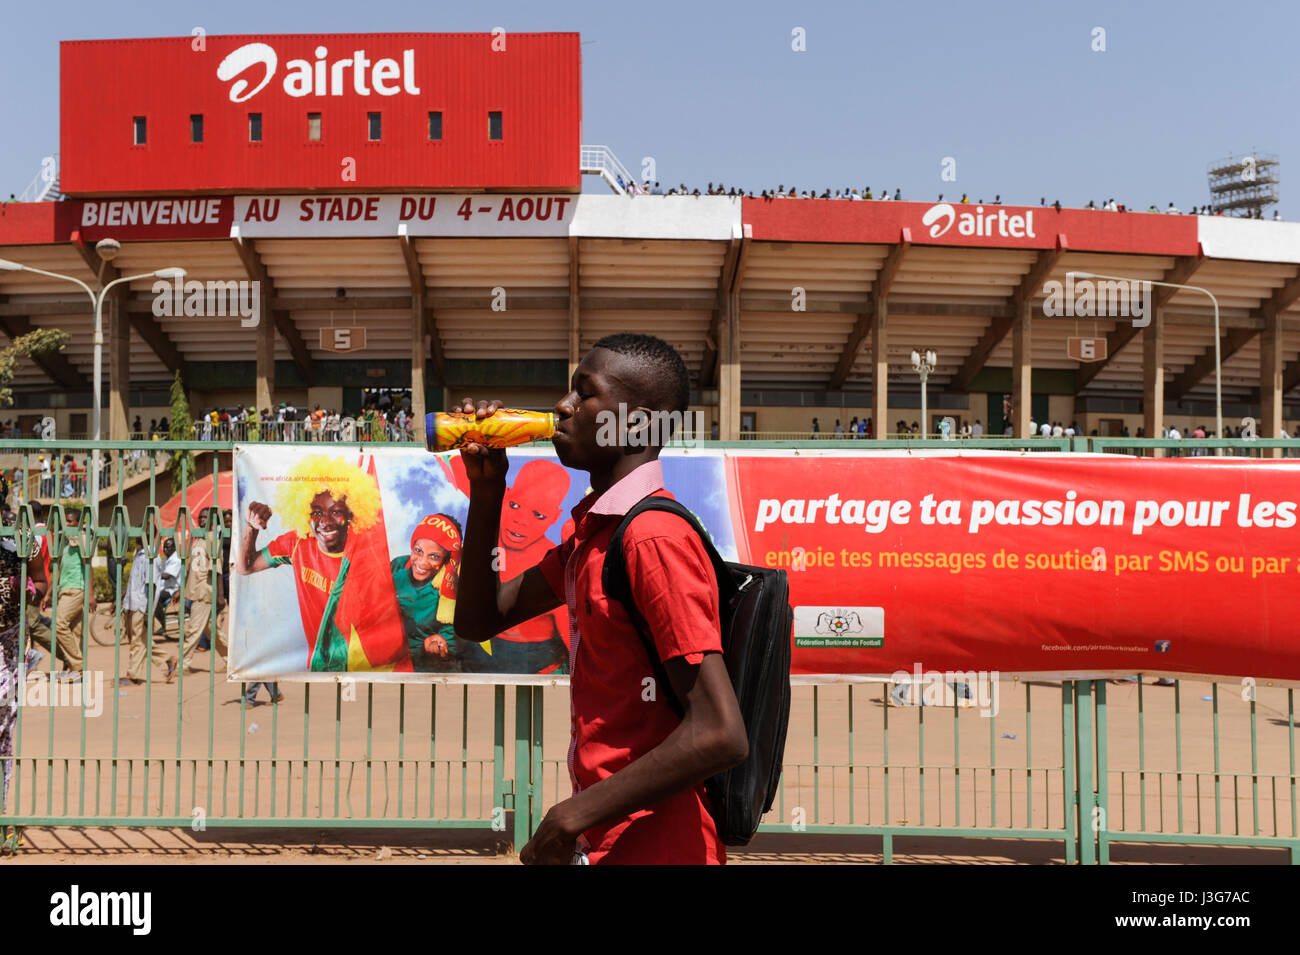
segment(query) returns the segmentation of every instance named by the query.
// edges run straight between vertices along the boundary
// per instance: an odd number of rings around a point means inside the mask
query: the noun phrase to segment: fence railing
[[[196,510],[181,512],[174,527],[163,527],[158,515],[159,480],[173,451],[219,449],[220,442],[83,443],[70,451],[84,463],[95,449],[110,451],[118,488],[131,461],[149,483],[149,504],[139,516],[129,515],[120,490],[110,522],[96,525],[92,507],[81,526],[70,527],[67,510],[55,507],[43,531],[25,507],[0,533],[27,549],[34,533],[50,540],[54,572],[61,581],[69,560],[82,563],[82,588],[62,587],[47,609],[29,607],[21,585],[23,618],[47,635],[41,663],[20,673],[12,752],[0,754],[12,775],[0,813],[4,825],[373,828],[479,828],[509,833],[520,848],[552,805],[567,796],[568,707],[562,676],[541,687],[440,682],[416,684],[283,684],[281,703],[251,703],[245,694],[270,689],[226,682],[219,650],[225,645],[223,560],[212,561],[210,602],[172,599],[156,561],[166,539],[180,540],[181,578],[187,579],[190,537],[216,557],[231,534],[217,514],[205,529]],[[1285,850],[1300,865],[1294,689],[1274,686],[1081,680],[1000,683],[1000,705],[987,715],[958,691],[940,705],[914,705],[887,681],[796,678],[784,773],[763,831],[829,833],[879,839],[886,862],[906,837],[1011,838],[1056,841],[1066,862],[1108,862],[1115,843],[1242,845]],[[122,604],[132,557],[149,561],[146,613],[127,614]],[[180,656],[186,630],[210,643],[169,681],[163,667],[147,663],[157,645],[165,658]],[[195,476],[220,475],[221,455],[201,456],[198,475],[182,473],[185,494]],[[129,632],[137,627],[146,662],[132,671]],[[42,442],[0,444],[0,452],[31,457]],[[1032,447],[1064,451],[1083,443],[1035,439]],[[81,671],[80,678],[62,678],[60,668]]]

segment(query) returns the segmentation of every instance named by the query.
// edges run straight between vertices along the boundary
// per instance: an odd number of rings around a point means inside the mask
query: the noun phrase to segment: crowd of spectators
[[[808,199],[840,199],[854,201],[903,201],[901,187],[897,187],[891,192],[883,187],[876,193],[868,185],[859,189],[850,185],[839,189],[824,188],[821,192],[779,184],[774,188],[761,189],[756,196],[754,190],[718,183],[709,182],[703,190],[698,187],[692,188],[682,183],[665,191],[660,182],[647,180],[640,183],[618,177],[617,182],[630,196],[655,195],[716,196],[769,199],[795,198]],[[1186,214],[1171,201],[1163,211],[1153,202],[1145,212],[1152,213],[1224,216],[1225,211],[1209,204],[1192,206]],[[1134,211],[1112,197],[1099,206],[1092,198],[1082,209],[1123,212]],[[983,197],[974,199],[963,192],[957,204],[985,204]],[[1045,197],[1040,197],[1040,207],[1050,207],[1059,212],[1064,207],[1058,199],[1049,204]],[[1244,217],[1259,219],[1265,218],[1261,211],[1256,210]],[[989,205],[1003,205],[1001,197],[998,193]],[[1274,209],[1271,219],[1280,221],[1280,213]],[[942,202],[945,194],[939,193],[936,201]]]
[[[404,404],[394,408],[389,404],[370,403],[356,418],[340,414],[336,409],[324,409],[318,404],[311,409],[297,407],[282,401],[277,408],[258,411],[255,407],[210,408],[193,422],[193,439],[203,441],[315,441],[326,442],[349,441],[400,441],[413,440],[415,422],[409,408]]]

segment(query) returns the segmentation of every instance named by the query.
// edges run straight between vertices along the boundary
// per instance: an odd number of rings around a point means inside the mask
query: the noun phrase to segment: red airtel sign
[[[1058,236],[1065,236],[1068,249],[1142,254],[1193,255],[1198,253],[1198,217],[1176,215],[1072,209],[1055,210],[1052,206],[1021,207],[967,203],[925,203],[874,200],[786,199],[744,199],[742,216],[754,239],[781,241],[816,241],[846,243],[896,243],[906,228],[913,242],[920,244],[1000,248],[1050,249],[1057,246]]]
[[[580,45],[577,33],[500,34],[396,34],[221,36],[64,42],[61,46],[61,187],[66,194],[83,197],[198,192],[391,191],[423,189],[578,192],[581,106]]]

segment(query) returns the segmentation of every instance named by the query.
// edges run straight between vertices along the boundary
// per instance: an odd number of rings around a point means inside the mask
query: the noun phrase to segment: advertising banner
[[[971,202],[842,201],[746,198],[742,204],[744,222],[755,240],[864,243],[897,243],[905,228],[914,244],[994,248],[1053,249],[1060,244],[1069,249],[1141,254],[1194,255],[1198,250],[1198,217],[1080,209],[1056,210],[1053,206],[1023,207]]]
[[[917,671],[996,671],[1004,675],[1196,675],[1300,683],[1300,471],[1294,462],[1221,458],[1147,460],[1118,455],[989,452],[707,451],[665,451],[665,484],[707,527],[724,559],[788,570],[794,611],[793,673],[855,679]],[[482,644],[456,638],[453,627],[457,563],[469,498],[459,453],[435,455],[415,448],[239,445],[235,459],[236,498],[230,679],[333,678],[550,682],[566,673],[568,624],[563,607]],[[587,493],[587,474],[563,469],[548,450],[513,450],[496,560],[504,580],[534,566],[571,528],[568,511]]]

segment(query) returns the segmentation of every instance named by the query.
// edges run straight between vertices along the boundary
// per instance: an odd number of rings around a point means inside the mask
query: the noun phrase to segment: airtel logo
[[[293,59],[286,63],[286,74],[282,84],[285,93],[291,97],[347,95],[349,89],[358,96],[369,96],[373,92],[383,97],[401,94],[419,95],[420,90],[415,84],[414,49],[403,50],[401,63],[389,57],[371,61],[364,50],[354,50],[351,56],[328,62],[328,48],[319,45],[315,50],[316,61]],[[267,86],[276,73],[279,58],[274,48],[263,42],[254,42],[237,48],[223,59],[217,69],[217,78],[224,82],[234,80],[229,91],[230,102],[245,103]],[[260,82],[253,88],[243,74],[259,65],[265,69]]]
[[[950,229],[955,219],[955,212],[951,204],[943,203],[930,207],[922,217],[922,226],[930,226],[930,237],[935,238],[940,237]]]
[[[930,238],[939,238],[949,231],[956,222],[958,234],[965,236],[995,236],[1017,238],[1036,238],[1033,222],[1034,209],[1028,209],[1022,214],[1009,214],[1005,208],[998,207],[997,211],[985,214],[983,206],[975,206],[974,212],[964,211],[958,214],[951,204],[941,203],[929,208],[922,216],[922,225],[929,227]]]

